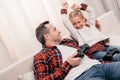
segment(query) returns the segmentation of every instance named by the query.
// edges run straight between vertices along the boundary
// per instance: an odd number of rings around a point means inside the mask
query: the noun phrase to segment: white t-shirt
[[[96,43],[103,40],[108,38],[108,37],[102,34],[95,26],[95,18],[94,9],[92,7],[88,6],[86,10],[86,12],[90,13],[89,14],[89,18],[86,20],[91,24],[90,27],[91,28],[84,26],[83,25],[83,29],[75,29],[71,22],[69,20],[67,15],[66,14],[62,14],[62,19],[63,23],[70,33],[73,38],[77,41],[78,41],[78,42],[80,46],[86,43],[90,46],[91,46]]]
[[[78,42],[81,46],[82,45],[86,43],[90,46],[94,45],[95,44],[100,41],[104,40],[108,38],[109,37],[104,35],[93,26],[88,27],[84,26],[82,29],[78,29],[77,32]]]
[[[92,66],[96,64],[101,64],[101,63],[97,61],[99,60],[94,60],[89,58],[85,55],[83,59],[81,61],[80,65],[76,66],[77,67],[72,68],[65,78],[64,80],[73,80],[80,75],[85,71],[87,70]],[[58,45],[57,47],[61,52],[63,60],[64,61],[71,55],[77,51],[77,49],[63,45]]]

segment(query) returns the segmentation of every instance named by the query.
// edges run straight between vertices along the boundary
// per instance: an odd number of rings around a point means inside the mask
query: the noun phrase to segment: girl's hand
[[[80,6],[76,4],[73,4],[71,7],[72,10],[79,9],[80,9]]]
[[[65,2],[63,3],[62,4],[62,9],[67,9],[68,8],[68,4],[69,3]]]

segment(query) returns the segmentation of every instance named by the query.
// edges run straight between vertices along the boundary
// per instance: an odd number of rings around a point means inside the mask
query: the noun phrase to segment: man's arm
[[[34,65],[33,63],[34,69],[35,79],[38,80],[60,80],[64,79],[64,78],[72,67],[66,60],[63,64],[62,62],[62,64],[59,68],[55,68],[54,72],[53,69],[49,69],[53,67],[50,67],[48,59],[51,59],[45,55],[41,53],[40,54],[35,56],[34,59]],[[51,66],[53,66],[52,64]]]
[[[87,51],[86,55],[91,58],[93,58],[92,55],[93,54],[96,52],[101,51],[105,49],[105,46],[100,42],[97,43],[91,46],[89,50]]]

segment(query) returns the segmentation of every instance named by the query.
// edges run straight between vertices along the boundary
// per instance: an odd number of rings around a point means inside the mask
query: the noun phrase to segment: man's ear
[[[44,34],[44,37],[46,40],[50,39],[50,35],[48,34]]]

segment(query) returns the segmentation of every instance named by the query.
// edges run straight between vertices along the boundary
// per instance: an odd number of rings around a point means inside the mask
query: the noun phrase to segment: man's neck
[[[58,42],[48,41],[47,43],[46,41],[46,46],[55,46],[60,44]]]

